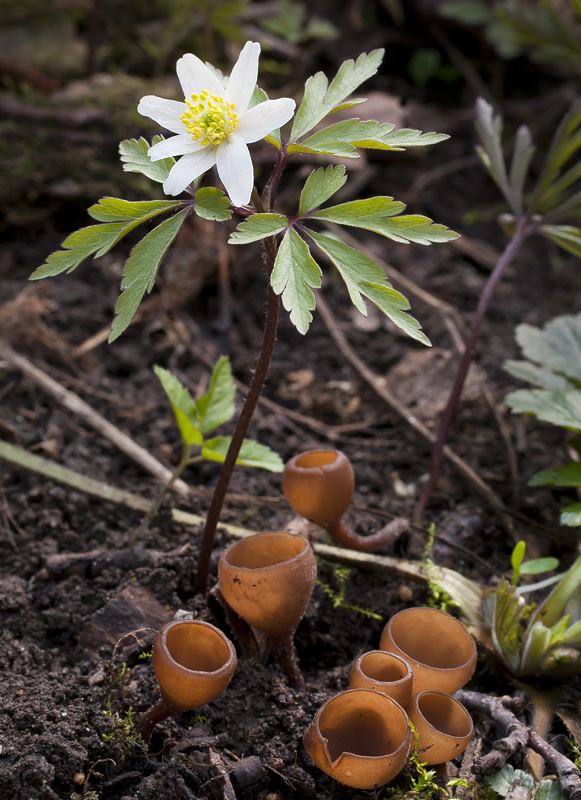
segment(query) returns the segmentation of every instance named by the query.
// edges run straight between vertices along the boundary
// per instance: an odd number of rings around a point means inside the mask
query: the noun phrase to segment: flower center
[[[208,91],[203,91],[199,94],[192,94],[190,99],[184,99],[188,109],[180,118],[194,141],[199,141],[202,146],[219,145],[237,126],[239,121],[235,111],[235,103],[225,102],[220,95],[210,95]]]

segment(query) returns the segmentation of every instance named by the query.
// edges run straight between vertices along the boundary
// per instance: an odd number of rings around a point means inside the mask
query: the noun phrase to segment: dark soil
[[[219,468],[210,462],[192,468],[184,476],[193,491],[190,497],[171,496],[130,557],[124,557],[142,514],[97,499],[3,460],[0,503],[0,797],[12,800],[86,800],[296,799],[331,796],[331,781],[314,767],[302,746],[302,735],[320,705],[348,684],[349,667],[360,652],[377,648],[384,622],[399,609],[429,602],[427,587],[382,568],[350,569],[342,604],[334,602],[344,580],[335,562],[318,561],[318,584],[295,639],[307,690],[291,689],[271,656],[264,664],[242,659],[226,692],[206,707],[160,723],[147,750],[121,724],[148,707],[159,696],[149,654],[155,630],[181,609],[220,626],[234,638],[218,608],[193,592],[200,530],[171,523],[169,505],[205,515]],[[260,344],[265,304],[265,280],[258,247],[227,248],[225,230],[195,220],[170,254],[157,287],[138,321],[112,346],[103,342],[81,354],[75,349],[111,322],[125,250],[81,267],[76,274],[32,285],[26,278],[73,228],[87,224],[84,209],[103,192],[86,187],[74,198],[59,197],[44,183],[36,191],[25,225],[14,212],[5,227],[0,267],[0,335],[171,469],[179,461],[179,434],[152,366],[157,363],[174,371],[193,392],[203,386],[218,355],[229,355],[236,378],[248,385]],[[515,513],[512,539],[492,510],[447,466],[425,519],[435,523],[438,537],[431,558],[485,584],[508,571],[513,543],[523,537],[536,552],[570,561],[574,537],[558,527],[558,496],[525,486],[533,472],[562,461],[565,435],[544,425],[511,417],[502,400],[515,383],[502,370],[503,359],[517,355],[513,328],[522,321],[536,324],[579,308],[581,286],[574,262],[537,242],[525,246],[501,283],[481,335],[477,358],[479,371],[458,413],[449,442]],[[429,449],[348,364],[317,313],[306,338],[296,332],[283,312],[272,366],[264,396],[278,405],[260,405],[250,435],[287,458],[300,451],[323,445],[344,449],[355,467],[356,493],[347,521],[363,534],[373,531],[392,515],[410,517],[429,468]],[[474,141],[470,115],[473,98],[459,78],[451,90],[436,80],[432,95],[413,87],[389,62],[370,88],[406,99],[411,110],[405,124],[449,132],[453,138],[427,152],[368,157],[353,175],[354,197],[388,193],[463,234],[463,245],[403,246],[362,236],[360,240],[429,293],[457,308],[467,328],[492,262],[506,241],[492,221],[498,200],[490,180],[470,157]],[[0,364],[0,437],[90,477],[153,500],[161,484],[7,361]],[[380,377],[397,367],[402,395],[433,430],[453,373],[452,342],[441,313],[410,296],[413,312],[440,353],[435,372],[428,371],[421,347],[372,314],[366,327],[330,272],[323,291],[338,324],[362,360]],[[284,529],[294,516],[282,498],[280,474],[237,469],[221,520],[256,531]],[[499,695],[513,689],[483,651],[471,687]],[[525,60],[507,75],[507,107],[521,123],[531,113],[525,99],[511,107],[532,68]],[[428,532],[421,528],[403,536],[389,555],[419,558]],[[378,32],[365,28],[358,48],[344,36],[345,58],[377,45]],[[291,168],[283,202],[295,203],[297,188],[311,164]],[[421,28],[397,31],[381,19],[402,52],[409,52]],[[301,66],[307,75],[334,62],[333,45]],[[496,736],[485,719],[475,719],[477,740],[485,749]],[[232,538],[222,529],[216,542],[210,582],[216,583],[217,558]],[[136,185],[118,170],[115,193],[128,197]],[[555,89],[556,78],[534,72],[535,86]],[[217,264],[227,253],[228,292],[219,280]],[[556,117],[566,106],[556,93],[549,116]],[[462,217],[470,208],[483,220],[470,226]],[[437,774],[444,781],[460,761]],[[471,748],[462,769],[470,776]],[[510,454],[515,458],[518,474],[510,473]],[[54,555],[65,560],[56,571]]]

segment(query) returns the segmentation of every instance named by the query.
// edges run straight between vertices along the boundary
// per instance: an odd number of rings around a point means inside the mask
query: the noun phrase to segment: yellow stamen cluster
[[[220,95],[210,95],[208,91],[203,91],[199,94],[192,94],[190,99],[185,99],[188,110],[181,116],[181,120],[194,141],[199,141],[202,146],[213,145],[218,146],[237,126],[239,121],[235,111],[235,103],[225,102]]]

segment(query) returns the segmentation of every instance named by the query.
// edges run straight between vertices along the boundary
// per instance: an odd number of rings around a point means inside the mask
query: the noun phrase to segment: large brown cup
[[[401,656],[410,664],[413,672],[413,694],[428,689],[434,689],[451,694],[464,686],[473,674],[476,664],[477,651],[474,640],[461,622],[446,613],[435,609],[419,607],[402,610],[394,615],[385,626],[380,641],[380,649]]]
[[[418,760],[429,765],[439,764],[454,759],[463,752],[473,736],[473,722],[468,712],[460,702],[446,694],[436,691],[427,690],[416,694],[407,710],[410,721],[416,729],[418,736]]]
[[[304,746],[316,766],[338,782],[357,789],[371,789],[376,785],[383,785],[400,773],[408,757],[411,745],[411,734],[406,713],[395,701],[383,694],[367,689],[351,689],[337,695],[320,708],[303,737]]]

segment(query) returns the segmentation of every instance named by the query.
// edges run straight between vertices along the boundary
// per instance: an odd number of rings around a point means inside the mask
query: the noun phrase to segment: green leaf
[[[181,434],[182,441],[187,445],[202,445],[203,437],[199,427],[199,419],[196,404],[186,387],[169,371],[155,364],[153,369],[168,397]]]
[[[507,173],[502,146],[502,137],[503,121],[501,115],[495,115],[493,107],[480,96],[476,102],[476,117],[475,126],[481,145],[476,147],[477,154],[505,197],[514,214],[518,214],[518,204],[515,205],[514,198]]]
[[[542,225],[538,228],[540,233],[567,251],[577,256],[581,256],[581,228],[568,225]]]
[[[433,242],[445,242],[458,238],[458,234],[424,216],[416,215],[395,216],[405,209],[404,203],[396,201],[391,197],[376,197],[363,200],[357,200],[312,212],[310,219],[317,219],[370,230],[393,240],[403,243],[414,243],[428,245]]]
[[[581,314],[575,315],[561,315],[549,321],[541,328],[525,323],[518,325],[516,329],[516,339],[522,351],[524,357],[561,377],[570,379],[563,388],[572,388],[581,383]],[[559,388],[547,386],[543,388]]]
[[[514,145],[509,177],[510,184],[519,212],[522,212],[523,204],[523,194],[525,182],[534,151],[530,132],[527,126],[523,125],[517,131]]]
[[[529,480],[528,485],[533,486],[548,485],[552,485],[564,487],[581,487],[581,462],[572,462],[564,466],[559,467],[553,470],[545,470],[538,472]]]
[[[326,168],[322,167],[311,172],[302,190],[299,203],[299,218],[325,202],[343,186],[346,180],[346,171],[344,165],[336,166],[329,165]]]
[[[275,235],[286,229],[289,225],[289,221],[287,217],[283,215],[271,212],[254,214],[239,224],[230,237],[229,244],[245,244]]]
[[[535,800],[565,800],[565,797],[562,791],[560,783],[558,779],[552,779],[548,778],[540,781],[537,785],[535,792]]]
[[[534,785],[534,781],[531,775],[519,769],[515,770],[510,764],[505,764],[499,772],[486,776],[485,780],[486,784],[502,797],[506,797],[509,791],[517,779],[520,780],[521,784],[528,789],[532,789]]]
[[[344,158],[356,159],[360,157],[354,146],[344,142],[336,141],[323,143],[318,147],[311,147],[300,144],[289,144],[287,148],[287,155],[305,154],[334,156],[340,158]]]
[[[226,221],[230,219],[232,215],[229,198],[220,190],[214,187],[204,187],[196,191],[194,209],[195,213],[202,218],[209,220]]]
[[[88,209],[89,215],[100,222],[134,222],[136,225],[164,212],[182,206],[181,201],[131,201],[110,197],[105,197]]]
[[[152,162],[148,154],[148,151],[152,145],[156,144],[164,139],[160,134],[153,137],[151,146],[143,136],[138,140],[134,139],[130,139],[122,141],[119,146],[119,151],[124,170],[131,172],[138,172],[155,181],[161,183],[165,181],[171,169],[175,163],[175,159],[171,157],[154,162]]]
[[[368,298],[389,318],[401,329],[413,338],[425,344],[431,344],[426,336],[421,332],[419,322],[406,313],[410,306],[405,297],[398,292],[390,285],[382,268],[366,255],[342,242],[322,234],[307,230],[308,235],[327,256],[336,267],[344,280],[352,302],[362,315],[367,316],[367,308],[363,298]]]
[[[517,584],[515,578],[518,579],[520,568],[525,554],[526,546],[525,542],[521,540],[517,543],[513,549],[511,556],[511,564],[514,574],[513,585]]]
[[[545,558],[535,559],[523,563],[520,569],[520,574],[525,575],[535,575],[553,571],[559,567],[559,560],[553,557],[547,557]]]
[[[227,356],[220,356],[213,369],[208,390],[198,401],[197,406],[200,423],[200,429],[204,435],[222,424],[233,416],[235,412],[234,398],[235,394],[235,389],[230,362]]]
[[[57,275],[65,271],[71,272],[90,256],[97,258],[108,252],[128,233],[143,222],[155,216],[182,205],[181,201],[167,201],[133,202],[107,196],[88,209],[88,213],[103,224],[89,226],[76,231],[63,240],[62,246],[65,250],[52,253],[43,264],[30,277],[31,281]]]
[[[284,463],[278,454],[273,451],[268,447],[251,440],[245,439],[240,450],[236,463],[243,466],[256,467],[279,473],[284,470]],[[205,441],[202,450],[202,454],[205,459],[223,463],[230,444],[231,437],[216,437]]]
[[[508,360],[504,362],[503,367],[509,374],[534,386],[545,389],[564,389],[571,388],[572,384],[565,378],[553,372],[550,368],[539,366],[528,361],[516,360]]]
[[[314,151],[327,153],[335,151],[339,143],[361,148],[395,151],[403,150],[407,146],[422,146],[435,143],[450,138],[445,134],[425,133],[412,129],[403,129],[393,132],[394,125],[389,123],[382,123],[371,120],[349,119],[328,126],[317,132],[301,143],[301,147],[310,149]]]
[[[290,320],[301,334],[305,334],[312,320],[312,311],[316,304],[314,294],[309,287],[319,288],[321,284],[321,269],[313,259],[307,245],[299,235],[292,229],[288,229],[278,250],[273,271],[271,277],[271,285],[275,293],[282,296],[282,302],[285,309],[290,312]]]
[[[564,180],[560,188],[558,183],[563,167],[577,152],[581,147],[581,101],[576,101],[560,123],[554,135],[539,178],[531,206],[531,211],[544,213],[550,207],[553,196],[562,188],[571,184],[568,178]]]
[[[360,55],[356,62],[349,60],[342,64],[336,76],[329,86],[326,76],[322,72],[318,72],[307,80],[303,99],[297,111],[290,138],[292,144],[315,127],[319,122],[338,108],[359,85],[376,73],[383,56],[384,50],[376,50],[368,54]]]
[[[510,393],[505,397],[505,401],[514,413],[525,413],[532,414],[540,420],[574,430],[581,430],[581,391],[575,390],[567,391],[535,389],[531,390],[520,390]]]
[[[256,86],[251,97],[248,107],[248,110],[269,99],[267,93],[262,89]],[[276,129],[263,138],[275,147],[279,152],[281,149],[281,138],[280,129]]]
[[[115,341],[128,326],[136,312],[144,293],[152,291],[158,267],[177,234],[190,209],[186,208],[163,222],[146,235],[133,249],[124,266],[121,284],[122,293],[117,302],[115,308],[116,317],[113,322],[109,342]]]
[[[581,527],[581,502],[576,502],[566,506],[562,509],[560,517],[560,524],[569,527]]]

